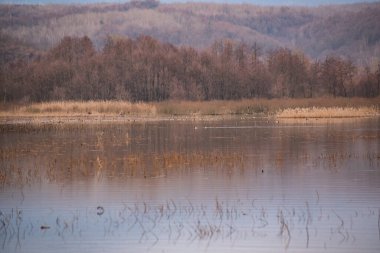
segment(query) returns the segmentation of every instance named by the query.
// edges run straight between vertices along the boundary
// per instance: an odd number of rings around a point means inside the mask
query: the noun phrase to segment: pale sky
[[[190,0],[161,0],[160,2],[164,3],[177,2],[205,2],[228,3],[247,3],[263,5],[302,5],[311,6],[331,4],[358,3],[371,2],[380,2],[380,0],[311,0],[313,1],[307,0],[198,0],[194,1]],[[127,1],[125,0],[0,0],[0,3],[29,4],[39,4],[58,3],[62,3],[66,4],[71,3],[90,3],[109,2],[122,3]]]

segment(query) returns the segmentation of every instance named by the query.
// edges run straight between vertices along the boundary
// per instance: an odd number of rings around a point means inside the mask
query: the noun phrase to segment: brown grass
[[[357,98],[334,98],[298,99],[259,99],[228,101],[170,101],[151,103],[132,103],[124,101],[91,101],[81,102],[75,101],[34,103],[20,106],[14,105],[9,105],[3,106],[0,110],[0,117],[36,117],[34,118],[49,116],[84,116],[88,117],[97,116],[129,117],[139,116],[151,118],[157,118],[171,116],[184,116],[197,117],[223,115],[239,115],[266,116],[273,116],[281,118],[331,118],[354,117],[364,117],[380,115],[380,97],[371,99]]]
[[[149,115],[154,116],[156,113],[156,108],[154,105],[145,103],[133,103],[121,101],[87,101],[85,102],[71,101],[53,102],[35,103],[27,105],[11,107],[0,112],[0,116],[69,116],[100,115],[109,115],[113,116],[118,115]]]
[[[356,107],[358,108],[350,107],[321,107],[319,108],[315,107],[307,108],[303,108],[285,109],[278,112],[276,116],[279,118],[342,118],[365,117],[370,117],[380,115],[379,107],[371,106],[373,107]]]
[[[289,112],[293,110],[300,110],[306,108],[310,110],[316,110],[321,109],[331,111],[338,110],[339,114],[344,107],[345,117],[349,116],[352,111],[352,117],[358,117],[361,112],[366,112],[365,116],[371,116],[379,114],[380,102],[380,98],[369,99],[361,98],[317,98],[315,99],[258,99],[227,101],[182,101],[178,102],[172,101],[163,102],[155,104],[159,115],[246,115],[269,116],[278,116],[285,115],[281,113]],[[326,117],[331,117],[335,114],[325,114]],[[353,110],[345,110],[350,107]],[[325,117],[322,113],[319,117]]]

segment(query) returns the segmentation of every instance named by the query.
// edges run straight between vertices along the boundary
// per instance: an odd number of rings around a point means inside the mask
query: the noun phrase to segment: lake
[[[169,120],[146,122],[117,122],[82,124],[77,123],[45,126],[2,125],[0,135],[0,252],[302,252],[380,252],[380,119],[299,120],[246,119],[234,118],[222,120]]]

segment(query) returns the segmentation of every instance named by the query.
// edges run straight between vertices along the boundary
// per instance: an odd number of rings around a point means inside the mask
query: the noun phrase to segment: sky
[[[206,2],[229,3],[248,3],[262,5],[297,5],[314,6],[330,4],[360,3],[367,2],[380,2],[380,0],[159,0],[163,3],[178,2]],[[119,3],[129,1],[127,0],[0,0],[0,3],[28,4],[44,4],[59,3],[63,4],[76,3],[89,3],[110,2],[114,2]]]

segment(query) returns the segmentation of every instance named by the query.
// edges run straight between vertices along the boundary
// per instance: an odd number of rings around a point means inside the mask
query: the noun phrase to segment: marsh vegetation
[[[363,98],[316,98],[314,99],[259,99],[227,101],[171,101],[144,103],[133,103],[125,101],[61,101],[38,103],[33,103],[25,105],[11,104],[3,106],[0,112],[0,116],[4,121],[25,117],[33,117],[34,121],[44,117],[61,117],[62,122],[67,117],[83,117],[87,118],[108,117],[117,117],[121,120],[135,119],[139,118],[152,119],[161,119],[169,117],[176,117],[179,119],[184,119],[183,115],[191,119],[202,118],[211,119],[207,116],[242,116],[265,117],[294,118],[335,118],[358,117],[375,117],[380,115],[380,98],[367,99]]]
[[[13,125],[1,128],[0,171],[0,236],[2,249],[8,252],[48,252],[53,244],[57,251],[76,252],[79,248],[96,252],[103,250],[118,252],[129,250],[156,252],[169,251],[243,252],[247,249],[300,252],[343,251],[377,252],[379,248],[380,195],[378,191],[380,158],[378,146],[380,135],[379,118],[351,119],[331,119],[327,122],[319,121],[275,120],[266,119],[239,119],[191,121],[150,121],[64,124],[58,127]]]

